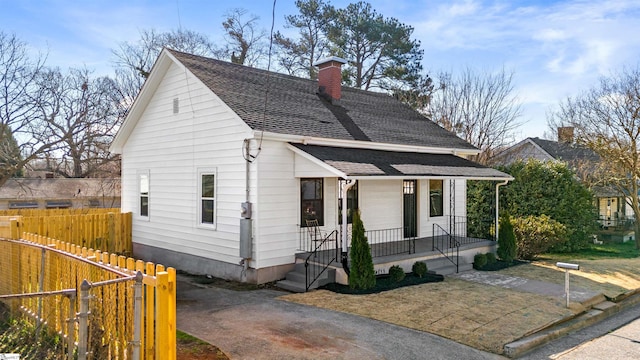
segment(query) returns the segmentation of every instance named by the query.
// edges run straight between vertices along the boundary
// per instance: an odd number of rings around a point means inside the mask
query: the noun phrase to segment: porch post
[[[495,210],[495,239],[496,243],[498,241],[499,227],[499,187],[507,184],[509,180],[505,180],[501,183],[496,183],[496,200],[495,205],[496,203]]]
[[[348,191],[356,182],[356,180],[345,180],[345,185],[342,189],[342,222],[341,231],[342,253],[342,261],[345,262],[348,250],[347,237],[348,232],[347,215],[348,210],[347,205],[347,195]]]

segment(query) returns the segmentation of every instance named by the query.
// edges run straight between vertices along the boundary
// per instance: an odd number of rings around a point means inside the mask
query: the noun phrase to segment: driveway
[[[438,336],[359,316],[294,303],[276,299],[287,292],[268,289],[240,291],[198,284],[190,276],[178,275],[177,300],[177,328],[217,346],[232,359],[418,359],[423,358],[436,359],[505,359],[497,355],[481,351]]]

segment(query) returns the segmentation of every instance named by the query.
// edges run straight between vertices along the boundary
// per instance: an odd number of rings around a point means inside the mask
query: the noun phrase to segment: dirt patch
[[[177,354],[177,359],[186,360],[229,360],[229,358],[217,347],[196,338],[187,335],[183,333],[179,333],[176,340]]]
[[[527,293],[469,282],[463,280],[446,278],[443,282],[425,284],[407,287],[370,295],[355,295],[339,294],[324,290],[315,291],[307,293],[286,295],[280,299],[363,316],[422,331],[430,332],[479,349],[496,353],[502,353],[503,345],[527,335],[561,318],[574,314],[580,310],[566,309],[561,299]]]

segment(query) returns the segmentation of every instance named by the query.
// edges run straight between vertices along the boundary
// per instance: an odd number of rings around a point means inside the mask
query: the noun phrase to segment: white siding
[[[123,171],[122,210],[133,212],[133,238],[137,243],[233,263],[239,263],[239,233],[240,203],[244,201],[245,167],[241,152],[242,142],[250,133],[249,128],[214,95],[191,76],[187,79],[187,74],[174,64],[170,67],[124,146],[122,165]],[[198,169],[216,169],[216,229],[198,228],[197,208],[199,204],[197,184]],[[138,195],[137,172],[141,170],[148,170],[150,175],[149,220],[138,217]],[[173,114],[173,98],[179,98],[179,114]]]
[[[402,184],[402,180],[376,180],[368,181],[364,180],[359,182],[358,186],[359,190],[359,206],[363,222],[366,230],[378,230],[383,229],[398,228],[403,226],[403,219],[402,215],[403,209]]]

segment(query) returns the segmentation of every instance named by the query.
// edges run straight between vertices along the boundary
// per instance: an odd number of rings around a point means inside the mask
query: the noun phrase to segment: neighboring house
[[[66,208],[120,208],[120,179],[76,178],[11,178],[0,189],[0,209],[43,209]]]
[[[565,162],[578,173],[579,177],[586,175],[595,163],[600,161],[599,156],[590,149],[573,143],[573,127],[560,127],[558,131],[558,141],[535,138],[527,138],[499,153],[492,160],[492,164],[508,165],[516,161],[522,160],[535,159],[543,162],[548,161],[561,161]],[[632,209],[625,201],[625,196],[614,189],[609,187],[592,187],[599,215],[598,214],[600,224],[605,227],[622,225],[633,217]]]
[[[465,156],[477,154],[479,150],[386,94],[340,87],[342,59],[331,57],[319,64],[319,81],[313,81],[164,49],[111,146],[111,151],[122,155],[122,211],[133,211],[134,255],[187,271],[258,283],[281,279],[294,265],[296,253],[308,249],[305,236],[311,232],[348,234],[340,229],[343,217],[349,222],[351,210],[358,208],[367,231],[379,231],[397,236],[388,240],[432,236],[435,224],[447,229],[453,216],[466,217],[466,179],[505,181],[511,176],[466,160]],[[340,216],[342,202],[350,210]],[[343,241],[343,252],[349,243]]]

